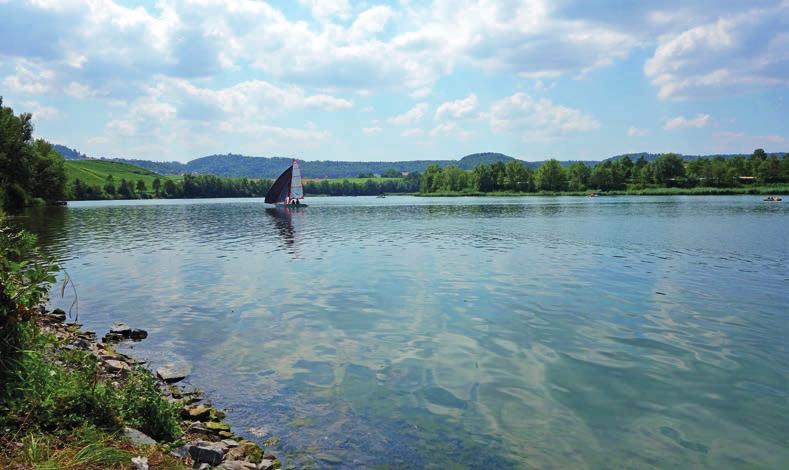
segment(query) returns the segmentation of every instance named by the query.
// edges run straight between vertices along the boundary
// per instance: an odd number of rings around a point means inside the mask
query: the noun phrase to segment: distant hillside
[[[143,168],[118,162],[103,160],[70,160],[65,162],[66,175],[68,184],[77,179],[90,186],[97,185],[101,186],[105,184],[108,175],[112,175],[116,185],[122,178],[135,183],[139,180],[143,180],[148,188],[151,188],[153,180],[157,177],[164,179],[170,179]]]
[[[137,166],[162,175],[180,175],[185,173],[202,174],[212,174],[225,177],[276,178],[290,163],[291,157],[260,157],[235,154],[211,155],[195,159],[187,163],[154,161],[123,158],[92,160],[97,161],[117,162]],[[422,160],[387,162],[331,161],[299,161],[304,176],[310,178],[354,178],[361,174],[382,174],[388,170],[394,170],[400,172],[423,172],[430,164],[436,164],[443,168],[449,165],[456,165],[465,170],[470,170],[483,163],[492,164],[500,161],[505,163],[516,158],[500,153],[486,152],[467,155],[457,160]],[[56,145],[56,149],[68,160],[84,159],[89,157],[62,145]],[[627,154],[634,161],[641,157],[649,161],[656,159],[660,154],[643,152]],[[682,155],[683,160],[693,160],[704,157],[716,157],[720,155]],[[537,168],[544,162],[540,161],[533,162],[521,161],[532,170]],[[749,158],[750,154],[726,154],[721,157],[732,158],[739,155]],[[562,166],[568,166],[575,162],[571,160],[560,161]],[[622,158],[626,155],[618,155],[605,160],[616,160]],[[598,161],[581,161],[588,166],[594,165]],[[779,157],[784,153],[770,153],[769,156],[775,155]]]
[[[65,160],[85,160],[89,158],[86,155],[81,153],[74,149],[58,144],[53,145],[54,150],[61,154]]]
[[[457,163],[460,168],[465,170],[469,170],[473,169],[481,164],[493,164],[500,161],[506,163],[511,160],[515,160],[515,158],[510,156],[499,153],[489,153],[479,153],[471,154],[461,158]]]
[[[641,152],[639,153],[635,153],[619,155],[607,158],[603,161],[613,161],[621,159],[627,156],[632,160],[635,161],[642,157],[647,161],[653,161],[662,154],[658,153],[651,153]],[[697,160],[703,158],[711,158],[709,159],[720,157],[727,159],[738,157],[749,158],[752,154],[721,154],[699,155],[684,155],[680,154],[683,160],[690,161]],[[781,158],[787,153],[783,152],[774,152],[772,153],[766,153],[767,157],[775,156]]]

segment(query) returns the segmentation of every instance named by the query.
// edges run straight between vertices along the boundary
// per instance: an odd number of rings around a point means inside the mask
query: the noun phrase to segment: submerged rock
[[[106,343],[111,342],[120,342],[128,339],[137,340],[141,340],[147,337],[148,333],[144,330],[131,327],[125,323],[121,322],[116,322],[111,326],[110,330],[101,340]]]
[[[124,436],[130,441],[133,446],[137,447],[157,444],[157,441],[148,436],[140,431],[130,427],[125,427],[123,431]]]

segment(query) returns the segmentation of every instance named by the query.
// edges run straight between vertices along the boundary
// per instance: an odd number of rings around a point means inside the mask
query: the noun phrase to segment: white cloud
[[[683,99],[702,93],[719,93],[731,90],[744,90],[774,86],[789,86],[789,32],[789,2],[783,2],[776,7],[735,13],[719,18],[715,21],[693,27],[675,34],[667,34],[661,37],[653,55],[645,64],[644,73],[658,89],[660,99]]]
[[[46,106],[36,101],[25,101],[21,103],[21,107],[24,111],[32,114],[34,121],[48,120],[59,117],[61,113],[55,108],[50,106]]]
[[[648,129],[644,129],[638,128],[631,126],[628,130],[627,132],[628,136],[633,137],[643,137],[649,134],[649,130]]]
[[[76,98],[83,99],[93,96],[97,93],[86,85],[76,82],[71,82],[64,88],[64,92],[68,95]]]
[[[55,79],[55,72],[41,65],[25,59],[17,61],[15,68],[15,74],[6,76],[2,84],[10,91],[21,93],[37,95],[43,94],[52,90]]]
[[[382,128],[378,126],[373,126],[371,127],[366,127],[362,129],[363,133],[369,135],[377,134],[381,132]]]
[[[403,137],[419,137],[423,136],[426,132],[422,129],[418,128],[410,128],[402,131],[400,135]]]
[[[413,124],[422,120],[429,108],[428,104],[424,103],[419,103],[409,110],[402,114],[393,117],[389,119],[389,122],[396,125],[404,125]]]
[[[477,109],[478,104],[478,100],[476,95],[472,93],[463,99],[445,102],[439,105],[435,114],[435,118],[439,120],[446,116],[458,119],[459,118],[467,117]]]
[[[600,127],[600,123],[592,116],[580,110],[556,104],[545,98],[535,99],[524,93],[520,92],[513,95],[497,101],[492,104],[489,111],[484,114],[494,132],[511,132],[519,135],[523,141],[552,140],[571,133],[591,131]]]
[[[687,118],[683,116],[677,116],[666,121],[664,127],[665,130],[670,130],[686,128],[705,128],[710,122],[712,117],[708,114],[698,114],[692,118]]]
[[[338,17],[342,19],[347,18],[350,14],[351,7],[348,0],[299,0],[300,4],[307,7],[311,10],[313,17],[319,20],[327,20],[333,17]]]

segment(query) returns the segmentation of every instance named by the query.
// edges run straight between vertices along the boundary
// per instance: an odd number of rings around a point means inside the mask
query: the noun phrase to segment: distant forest
[[[212,155],[196,159],[187,163],[154,161],[117,158],[107,160],[125,163],[141,167],[162,175],[205,174],[237,178],[275,178],[290,165],[292,159],[283,157],[254,157],[234,154]],[[458,160],[424,160],[385,162],[313,161],[298,160],[304,175],[315,179],[354,178],[361,174],[382,175],[388,171],[395,171],[399,173],[425,172],[429,166],[436,165],[441,168],[454,165],[463,170],[471,170],[482,164],[506,163],[517,159],[501,153],[487,152],[468,155]],[[658,158],[661,154],[647,153],[636,153],[611,157],[603,161],[614,161],[627,157],[634,162],[641,159],[650,162]],[[687,161],[705,158],[710,159],[718,158],[731,159],[738,157],[748,158],[746,154],[704,155],[681,155],[682,159]],[[56,145],[55,147],[67,160],[87,158],[84,154],[72,149]],[[528,162],[518,159],[524,167],[535,170],[545,162]],[[567,160],[558,162],[565,168],[579,161]],[[591,168],[601,162],[595,161],[580,161]],[[766,156],[782,157],[784,153],[773,153]]]
[[[634,190],[648,188],[732,188],[758,184],[789,183],[789,156],[768,156],[763,149],[757,149],[749,156],[702,158],[685,161],[677,154],[665,154],[649,160],[643,156],[634,161],[628,156],[604,161],[591,167],[581,162],[573,163],[565,168],[556,160],[547,160],[534,171],[515,159],[506,163],[481,164],[471,171],[466,171],[454,166],[429,166],[420,179],[420,193],[431,193],[550,192],[609,191]]]

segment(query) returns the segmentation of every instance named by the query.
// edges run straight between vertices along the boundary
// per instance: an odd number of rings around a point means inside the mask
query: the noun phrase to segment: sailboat
[[[301,207],[306,205],[299,202],[299,200],[304,199],[304,194],[300,169],[296,160],[294,158],[291,165],[275,181],[265,196],[265,202],[272,204],[282,204],[288,207]]]

